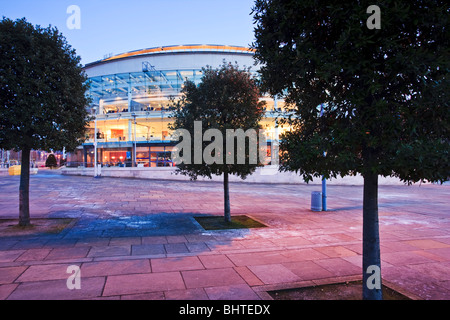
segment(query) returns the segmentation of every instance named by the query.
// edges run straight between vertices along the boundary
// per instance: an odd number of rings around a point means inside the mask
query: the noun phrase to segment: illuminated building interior
[[[97,142],[97,161],[105,167],[150,167],[173,166],[171,159],[171,151],[178,141],[172,141],[168,125],[171,121],[170,100],[179,98],[185,80],[190,80],[197,84],[201,81],[202,74],[201,69],[206,66],[219,67],[224,61],[237,62],[241,67],[253,65],[253,51],[247,48],[230,46],[187,45],[146,49],[118,55],[86,65],[85,69],[90,83],[90,89],[87,93],[92,102],[89,109],[93,118],[87,131],[86,140],[75,152],[69,155],[67,165],[90,167],[94,165],[94,143]],[[269,144],[288,128],[275,127],[275,117],[284,105],[283,100],[277,100],[267,96],[260,99],[266,102],[266,113],[261,125],[266,131]]]

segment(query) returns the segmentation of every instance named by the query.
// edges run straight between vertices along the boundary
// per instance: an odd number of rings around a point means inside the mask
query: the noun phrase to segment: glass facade
[[[95,160],[94,149],[97,142],[97,162],[106,167],[161,167],[174,165],[170,158],[172,149],[179,141],[171,141],[171,133],[167,126],[170,122],[169,116],[171,112],[169,105],[171,99],[177,99],[180,95],[185,81],[190,80],[197,84],[201,81],[202,73],[200,69],[157,70],[151,64],[143,61],[141,71],[94,76],[89,78],[90,88],[87,94],[91,99],[91,104],[88,108],[93,118],[86,133],[86,139],[82,146],[68,157],[68,166],[77,166],[92,167]],[[279,135],[284,130],[275,125],[276,112],[283,108],[283,102],[275,100],[269,97],[261,97],[266,103],[266,115],[261,124],[266,131],[267,137],[269,143]],[[103,61],[103,66],[108,63],[111,58]],[[174,60],[179,57],[173,55]]]

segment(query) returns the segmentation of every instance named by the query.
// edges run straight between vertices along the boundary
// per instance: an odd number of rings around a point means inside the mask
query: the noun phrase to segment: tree
[[[53,168],[57,167],[57,160],[54,154],[49,154],[47,158],[45,163],[45,167],[48,167]]]
[[[242,138],[244,134],[255,132],[260,128],[259,123],[263,115],[263,103],[259,101],[259,90],[248,69],[239,70],[239,66],[225,63],[218,69],[213,69],[209,67],[201,69],[203,74],[200,84],[196,86],[192,81],[185,81],[181,99],[173,103],[174,111],[172,117],[175,121],[170,124],[170,129],[175,130],[174,137],[179,139],[182,137],[185,148],[179,151],[183,154],[183,161],[176,162],[177,172],[189,176],[194,180],[201,176],[212,178],[212,175],[223,175],[224,193],[224,217],[227,222],[231,222],[229,191],[229,175],[234,174],[244,179],[255,171],[256,167],[262,165],[259,157],[256,162],[251,160],[257,141],[249,134],[248,143],[238,143],[239,135],[226,135],[234,132],[238,132]],[[197,140],[200,139],[200,143],[196,145]],[[194,143],[190,143],[193,136]]]
[[[417,0],[408,2],[385,0],[376,2],[381,13],[378,17],[370,9],[371,1],[277,1],[257,0],[254,7],[256,59],[263,65],[261,69],[262,86],[272,94],[285,93],[293,115],[286,120],[294,129],[282,137],[281,145],[280,170],[298,172],[307,182],[324,174],[326,178],[359,174],[364,177],[363,216],[363,299],[382,299],[381,290],[371,282],[374,278],[369,270],[379,270],[381,275],[378,214],[378,176],[396,176],[406,183],[422,181],[443,182],[450,176],[449,161],[449,72],[450,68],[449,49],[449,8],[447,2]],[[380,29],[368,27],[379,22]]]
[[[0,24],[0,147],[4,149],[22,150],[22,165],[19,192],[19,225],[26,226],[30,224],[29,201],[30,153],[31,149],[46,150],[60,150],[64,147],[69,150],[73,150],[82,142],[88,119],[86,108],[88,101],[85,95],[87,87],[86,78],[80,63],[80,58],[55,27],[42,28],[28,23],[25,18],[14,21],[4,17]]]

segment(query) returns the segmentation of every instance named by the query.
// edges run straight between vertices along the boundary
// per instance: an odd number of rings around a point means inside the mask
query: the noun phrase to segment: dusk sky
[[[45,27],[49,25],[56,26],[81,57],[83,64],[103,59],[105,55],[121,53],[146,48],[171,45],[192,44],[214,44],[248,46],[253,42],[253,18],[250,14],[255,0],[120,0],[13,0],[0,0],[0,17],[4,16],[13,20],[24,17],[33,24]],[[72,15],[66,11],[71,4],[80,7],[80,29],[69,29],[66,22]]]

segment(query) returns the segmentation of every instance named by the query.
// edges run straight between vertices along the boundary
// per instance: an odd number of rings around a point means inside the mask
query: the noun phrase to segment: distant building
[[[88,95],[93,99],[89,109],[95,120],[91,121],[87,133],[86,142],[73,153],[69,155],[67,165],[72,166],[92,167],[94,163],[95,126],[97,126],[97,160],[102,166],[149,167],[172,166],[171,151],[178,142],[171,140],[171,133],[168,128],[170,111],[168,106],[170,99],[179,97],[184,83],[187,79],[199,83],[202,76],[201,68],[208,66],[216,68],[223,64],[224,60],[232,63],[237,62],[240,67],[252,67],[252,72],[256,72],[258,67],[254,65],[254,53],[251,49],[243,47],[218,45],[180,45],[145,49],[112,56],[86,65],[85,69],[91,85]],[[269,145],[284,130],[275,126],[275,111],[283,107],[284,103],[267,96],[260,98],[266,101],[266,114],[261,124],[266,131]]]

